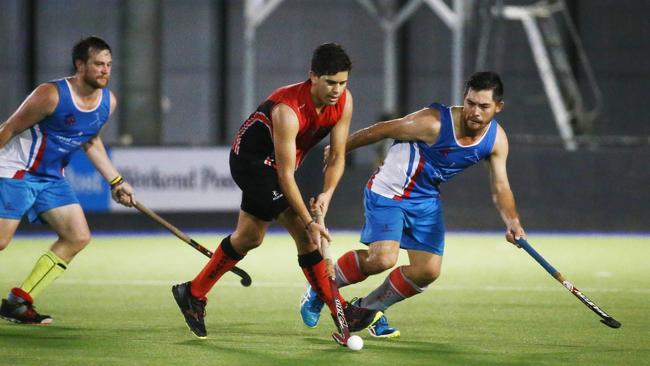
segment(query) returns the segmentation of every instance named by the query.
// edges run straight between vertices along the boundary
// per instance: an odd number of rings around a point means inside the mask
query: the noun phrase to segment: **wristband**
[[[316,221],[313,218],[312,220],[308,222],[305,226],[305,230],[309,230],[309,226]]]
[[[118,176],[111,180],[109,183],[111,190],[113,189],[124,182],[123,176],[119,175]]]

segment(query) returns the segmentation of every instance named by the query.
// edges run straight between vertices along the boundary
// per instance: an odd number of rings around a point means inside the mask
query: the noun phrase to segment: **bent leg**
[[[337,286],[341,287],[360,282],[366,279],[368,276],[380,273],[393,267],[397,262],[399,254],[399,242],[391,240],[382,240],[370,244],[368,250],[360,250],[350,251],[342,255],[338,260],[335,266]]]
[[[409,250],[410,265],[406,266],[401,266],[396,268],[391,272],[383,283],[364,298],[361,305],[372,309],[385,310],[392,305],[407,298],[420,293],[431,283],[436,279],[440,272],[442,257],[435,254],[423,251],[413,250]]]
[[[296,213],[290,207],[279,216],[278,221],[281,225],[285,227],[294,240],[297,248],[299,265],[312,288],[325,303],[329,307],[332,314],[336,314],[334,302],[334,297],[329,280],[324,260],[321,253],[316,245],[311,243],[309,239],[303,223]],[[345,300],[339,295],[338,300],[344,304]]]
[[[434,254],[429,252],[417,250],[408,250],[409,260],[410,262],[408,266],[405,266],[403,271],[406,277],[418,286],[422,288],[425,288],[439,277],[441,272],[442,256]]]
[[[51,226],[53,230],[57,233],[58,238],[52,245],[49,251],[45,253],[38,259],[31,272],[24,281],[20,288],[27,294],[33,299],[37,296],[55,280],[64,273],[67,268],[68,263],[75,257],[77,253],[87,246],[90,241],[90,232],[84,214],[79,204],[72,204],[55,208],[42,213],[40,217]]]
[[[8,246],[12,239],[19,225],[20,221],[19,219],[0,218],[0,251],[4,250]]]
[[[223,239],[211,258],[201,271],[191,282],[191,295],[199,299],[204,299],[207,294],[221,277],[225,273],[234,267],[251,250],[261,245],[266,231],[271,224],[241,210],[235,232]]]
[[[71,262],[76,255],[87,246],[91,239],[91,235],[83,210],[79,204],[71,204],[46,211],[40,215],[41,219],[49,224],[58,236],[58,240],[53,243],[50,250],[67,264]]]

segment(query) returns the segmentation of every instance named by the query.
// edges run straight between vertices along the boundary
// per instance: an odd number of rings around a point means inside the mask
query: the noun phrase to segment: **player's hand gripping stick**
[[[336,309],[335,319],[339,329],[339,333],[336,332],[332,334],[333,339],[339,344],[343,346],[347,346],[347,342],[350,337],[350,333],[343,309],[343,305],[341,302],[338,287],[336,283],[335,273],[332,259],[330,251],[330,243],[326,238],[321,236],[321,240],[320,244],[321,248],[321,252],[325,262],[330,284],[335,309]],[[317,206],[312,208],[312,213],[317,223],[324,227],[324,217],[321,208]]]

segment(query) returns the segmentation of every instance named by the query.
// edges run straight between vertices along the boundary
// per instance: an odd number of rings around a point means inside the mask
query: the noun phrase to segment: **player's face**
[[[467,130],[479,131],[483,130],[489,123],[496,113],[500,112],[503,106],[503,101],[497,102],[493,99],[493,90],[483,90],[477,91],[469,89],[464,98],[463,111],[463,115]]]
[[[348,71],[342,71],[332,75],[324,75],[318,76],[310,72],[310,77],[312,84],[312,97],[316,106],[330,105],[335,105],[347,87],[348,77]]]
[[[112,54],[107,50],[96,51],[91,49],[89,58],[85,64],[81,64],[78,68],[78,72],[84,82],[93,88],[98,89],[105,88],[109,82],[112,66]]]

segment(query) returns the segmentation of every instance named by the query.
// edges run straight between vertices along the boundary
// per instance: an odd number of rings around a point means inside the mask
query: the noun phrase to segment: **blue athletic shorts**
[[[69,184],[65,179],[47,179],[31,176],[27,176],[22,179],[0,178],[0,218],[7,218],[20,220],[26,213],[30,222],[39,222],[38,215],[51,209],[71,204],[78,204],[79,202],[73,190]]]
[[[444,251],[444,236],[445,232],[442,207],[439,199],[435,198],[417,202],[406,200],[395,200],[384,197],[373,192],[366,188],[364,192],[365,222],[361,234],[360,242],[368,244],[381,240],[391,240],[399,242],[401,248],[425,251],[442,256]]]

